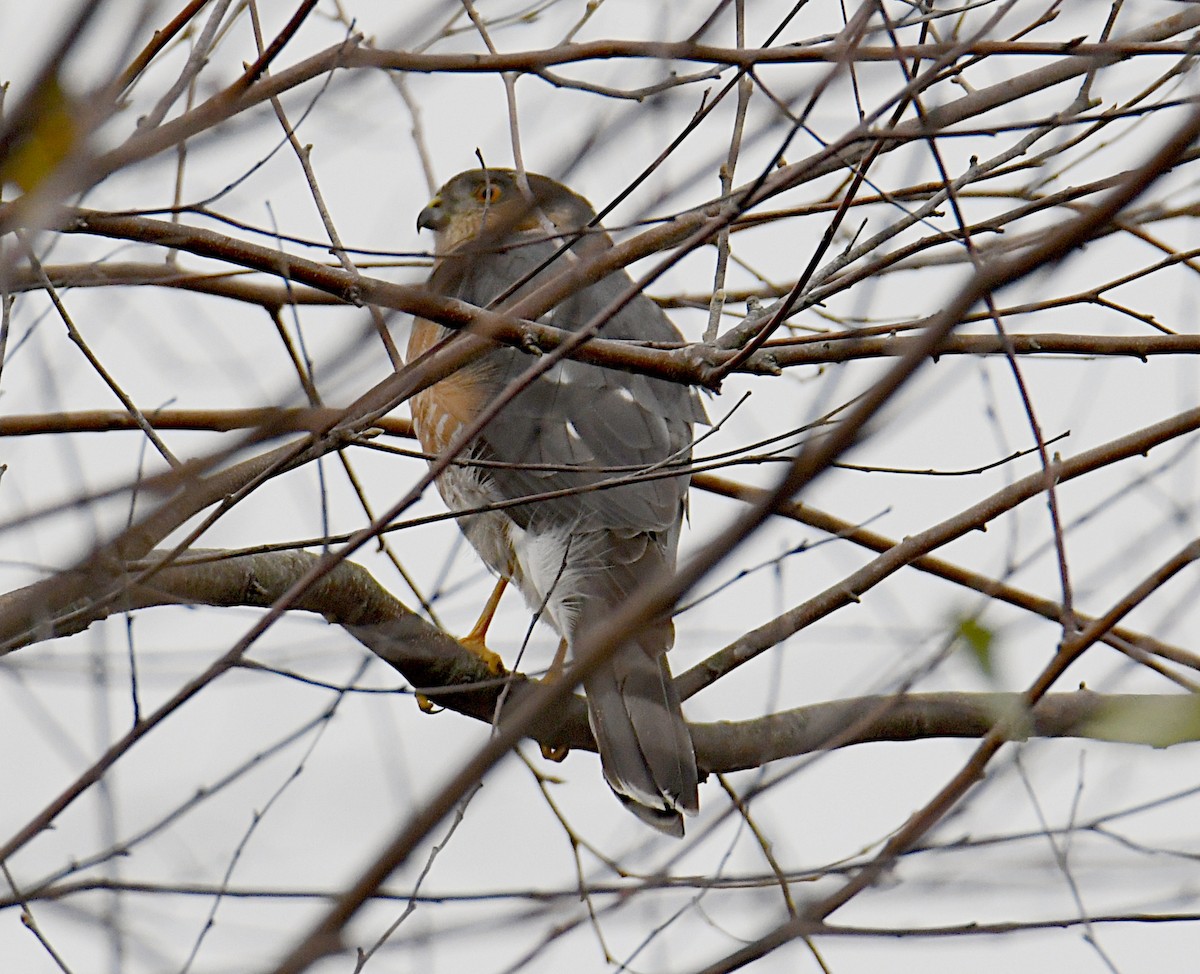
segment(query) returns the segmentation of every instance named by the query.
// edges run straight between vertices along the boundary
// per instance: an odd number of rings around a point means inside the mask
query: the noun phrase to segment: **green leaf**
[[[56,170],[74,149],[79,138],[79,130],[72,113],[72,105],[52,75],[37,94],[36,115],[32,127],[21,135],[6,158],[0,161],[0,183],[15,182],[25,192],[31,191]]]
[[[980,670],[989,680],[994,679],[994,658],[992,653],[995,637],[993,631],[980,624],[975,617],[961,617],[957,623],[957,636],[963,643]]]

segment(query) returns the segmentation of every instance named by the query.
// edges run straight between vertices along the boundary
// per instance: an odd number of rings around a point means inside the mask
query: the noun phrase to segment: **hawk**
[[[663,476],[664,468],[690,463],[693,424],[708,421],[695,390],[675,383],[566,359],[552,366],[509,401],[437,480],[438,490],[481,559],[501,579],[471,637],[479,647],[506,580],[516,584],[529,606],[557,631],[567,654],[587,633],[602,632],[613,613],[633,592],[674,572],[689,475]],[[574,262],[612,246],[588,201],[549,177],[491,168],[462,172],[445,184],[421,213],[416,226],[437,232],[436,261],[427,286],[432,292],[485,308],[504,308],[528,294]],[[634,634],[583,685],[606,780],[621,801],[643,820],[669,834],[683,835],[682,814],[698,811],[697,773],[692,742],[666,660],[675,632],[669,619],[657,619]],[[531,363],[530,356],[499,343],[481,358],[415,396],[411,404],[414,428],[425,452],[436,456]],[[677,343],[683,338],[658,305],[640,294],[602,325],[599,337]],[[618,271],[568,297],[540,319],[566,331],[580,329],[632,284],[625,271]],[[409,362],[449,336],[450,331],[432,321],[416,319],[408,347]],[[549,493],[553,496],[497,510],[466,513],[484,506]]]

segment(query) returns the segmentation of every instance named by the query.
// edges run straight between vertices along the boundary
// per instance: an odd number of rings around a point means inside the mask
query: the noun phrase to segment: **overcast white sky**
[[[337,693],[320,684],[397,689],[403,681],[338,628],[296,613],[257,641],[251,658],[314,682],[243,670],[222,678],[130,751],[109,776],[7,864],[19,886],[94,878],[179,887],[178,894],[78,895],[32,905],[39,924],[72,971],[169,972],[206,972],[267,969],[421,803],[486,740],[488,728],[452,713],[421,715],[407,693]],[[681,844],[648,833],[611,798],[592,753],[548,765],[529,744],[489,775],[423,882],[428,895],[366,971],[427,971],[696,971],[785,920],[786,906],[758,844],[715,779],[701,786],[702,812]],[[851,926],[917,927],[1197,910],[1195,795],[1066,836],[1043,835],[1200,787],[1195,744],[1160,750],[1066,740],[1006,747],[976,791],[928,839],[997,841],[915,855],[832,919]],[[692,721],[738,720],[825,700],[898,690],[1022,690],[1054,653],[1059,627],[908,569],[686,702]],[[155,609],[0,659],[0,842],[8,839],[103,752],[131,723],[130,657],[137,659],[141,710],[148,712],[251,628],[256,610]],[[802,500],[897,539],[921,531],[1039,468],[1033,456],[960,477],[917,474],[978,469],[1033,446],[1021,392],[1002,357],[949,356],[924,368],[847,459],[874,469],[829,471]],[[182,291],[96,287],[66,292],[78,328],[139,406],[216,409],[303,401],[271,320],[260,309]],[[340,234],[367,273],[410,284],[425,278],[430,240],[413,225],[430,194],[408,107],[388,75],[359,69],[312,82],[284,98]],[[728,776],[740,793],[777,780],[753,802],[753,816],[800,904],[838,888],[837,863],[872,852],[963,765],[975,741],[864,745]],[[63,567],[126,523],[128,493],[47,518],[30,515],[164,468],[135,433],[0,439],[0,579],[4,592]],[[1194,436],[1060,491],[1074,593],[1082,610],[1099,613],[1196,532]],[[616,197],[732,75],[729,68],[641,103],[521,77],[515,85],[521,149],[527,168],[563,178],[599,206]],[[1200,947],[1198,925],[1099,924],[1095,950],[1082,927],[993,938],[823,938],[816,943],[833,973],[1171,970]],[[774,521],[705,580],[691,598],[716,592],[677,618],[676,673],[866,564],[870,553],[793,522]],[[180,220],[272,247],[272,233],[321,242],[324,234],[303,175],[270,110],[260,106],[189,145],[180,198],[264,231],[256,234],[189,212]],[[1020,368],[1044,435],[1067,457],[1197,405],[1196,363],[1183,355],[1149,359],[1026,358]],[[887,360],[731,378],[707,409],[723,426],[702,448],[709,456],[807,425],[871,386]],[[405,79],[436,183],[477,162],[513,164],[509,107],[496,74],[411,74]],[[41,296],[17,300],[0,385],[0,416],[118,407]],[[272,482],[203,535],[202,547],[238,547],[320,537],[367,523],[334,457]],[[795,319],[807,331],[900,322],[935,312],[967,275],[959,252],[945,246],[903,271],[860,283]],[[937,554],[1054,599],[1062,594],[1046,503],[1037,499]],[[284,324],[303,344],[326,402],[347,403],[390,369],[358,309],[303,307]],[[731,98],[607,219],[619,227],[716,198],[734,117]],[[467,631],[490,579],[450,523],[399,531],[396,550],[450,632]],[[430,51],[483,51],[458,3],[342,0],[356,28],[382,48],[423,50],[453,15],[459,28]],[[794,281],[829,222],[825,211],[736,235],[729,289]],[[761,68],[734,183],[752,180],[779,150],[787,122],[763,91],[798,109],[830,69],[812,63]],[[132,23],[165,24],[177,5],[112,2],[63,68],[67,85],[80,94],[147,39]],[[1007,306],[1086,289],[1162,257],[1153,242],[1108,238],[1001,296]],[[15,104],[75,4],[0,2],[0,76]],[[1181,116],[1125,121],[1054,162],[1045,193],[1135,166]],[[895,65],[863,65],[855,86],[836,78],[785,155],[794,163],[855,125],[855,97],[871,110],[901,86]],[[606,0],[575,39],[684,39],[703,22],[712,4]],[[536,4],[478,1],[499,50],[531,50],[559,44],[585,8],[573,0]],[[1195,333],[1200,286],[1186,264],[1125,286],[1113,299],[1175,331]],[[171,205],[179,160],[168,152],[99,185],[81,205],[118,210]],[[1131,626],[1194,650],[1196,581],[1186,573],[1133,614]],[[1179,688],[1102,647],[1071,670],[1059,689],[1169,693]],[[1078,304],[1012,321],[1017,332],[1157,335],[1129,314]],[[629,90],[706,67],[626,58],[555,68],[565,77]],[[420,460],[358,450],[353,463],[376,510],[385,509],[422,474]],[[184,49],[170,51],[96,137],[101,147],[119,145],[183,66]],[[42,237],[43,262],[162,260],[162,251],[95,237]],[[0,969],[33,974],[58,969],[11,908],[0,912]],[[192,97],[204,100],[254,56],[246,17],[235,18]],[[939,178],[920,143],[880,159],[864,195]],[[607,887],[632,884],[596,852],[634,876],[767,877],[758,891],[686,884],[618,899]],[[324,1],[275,65],[276,72],[338,42],[347,32]],[[997,639],[992,680],[950,646],[956,617],[977,613]],[[649,288],[660,297],[711,292],[715,251],[700,249]],[[695,552],[740,510],[735,503],[696,493],[682,554]],[[1032,68],[1034,58],[1008,58],[931,91],[931,106]],[[840,30],[840,3],[807,4],[775,43],[809,41]],[[1166,70],[1145,58],[1097,79],[1094,96],[1108,106]],[[1020,134],[940,141],[951,175],[1019,140]],[[822,264],[895,219],[905,205],[881,203],[850,219]],[[1044,117],[1069,105],[1077,82],[1003,108],[978,124]],[[1097,38],[1105,16],[1071,4],[1032,39]],[[530,613],[512,595],[502,605],[491,641],[513,666]],[[405,908],[396,898],[372,902],[350,926],[350,944],[370,945]],[[791,4],[748,3],[746,46],[760,46]],[[841,173],[771,201],[769,210],[840,198]],[[757,963],[755,971],[818,971],[813,957],[799,941]],[[1171,14],[1178,5],[1153,2],[1120,12],[1115,35]],[[383,556],[364,549],[357,558],[403,601],[413,595]],[[179,457],[203,456],[225,441],[219,433],[171,433]],[[1152,228],[1157,240],[1186,251],[1198,238],[1191,218]],[[519,668],[532,674],[548,664],[556,639],[537,629]],[[1196,181],[1184,166],[1152,198],[1192,203]],[[587,846],[577,856],[530,769],[551,777],[548,793]],[[429,843],[386,884],[407,893],[429,863]],[[701,338],[707,309],[671,311],[689,341]],[[1036,17],[1022,0],[990,36],[1003,39]],[[264,33],[274,35],[296,4],[263,2]],[[768,483],[777,467],[760,464],[726,471],[744,482]],[[955,227],[947,207],[899,240]],[[1153,94],[1152,101],[1195,95],[1187,75]],[[579,875],[596,888],[594,925],[578,897]],[[705,39],[735,43],[728,10]],[[1063,207],[1018,228],[1059,226],[1071,213]],[[1013,201],[968,200],[974,220]],[[322,974],[354,969],[345,954],[313,967]],[[294,254],[323,261],[328,250],[287,243]],[[432,491],[410,515],[444,509]],[[399,314],[389,324],[403,346],[409,321]]]

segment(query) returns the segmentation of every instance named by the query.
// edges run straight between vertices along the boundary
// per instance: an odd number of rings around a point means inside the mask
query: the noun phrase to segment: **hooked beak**
[[[448,224],[448,217],[442,206],[442,200],[440,196],[435,196],[425,208],[419,214],[416,225],[418,230],[425,229],[436,231],[442,230]]]

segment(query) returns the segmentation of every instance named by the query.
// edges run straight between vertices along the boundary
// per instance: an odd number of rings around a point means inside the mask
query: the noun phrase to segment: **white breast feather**
[[[568,549],[568,542],[571,532],[565,528],[547,531],[529,532],[510,521],[508,530],[510,542],[523,577],[520,579],[522,592],[531,609],[536,610],[545,602],[547,619],[559,633],[570,642],[578,613],[577,594],[581,560],[587,553],[577,550],[581,541],[577,535]]]

